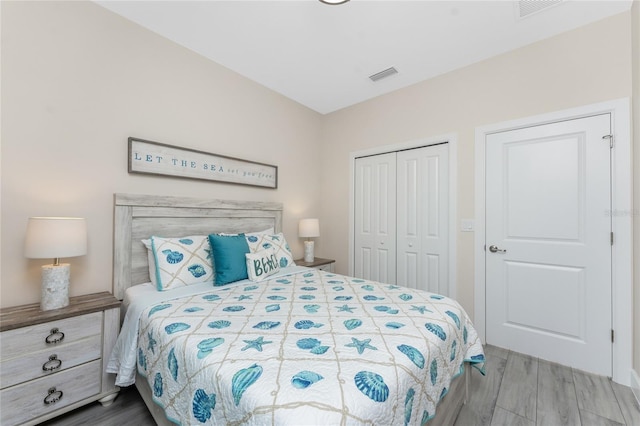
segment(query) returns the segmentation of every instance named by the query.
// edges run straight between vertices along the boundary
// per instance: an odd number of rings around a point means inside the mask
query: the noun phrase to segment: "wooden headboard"
[[[127,288],[134,285],[149,282],[147,251],[141,241],[153,235],[165,237],[180,237],[190,235],[206,235],[219,232],[234,233],[258,231],[273,227],[277,233],[282,231],[282,203],[267,202],[237,201],[165,196],[122,194],[117,193],[114,198],[113,293],[115,297],[122,299]]]

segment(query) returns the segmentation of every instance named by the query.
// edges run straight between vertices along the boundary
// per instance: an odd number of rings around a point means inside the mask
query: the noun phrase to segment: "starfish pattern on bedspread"
[[[337,307],[339,312],[346,312],[353,313],[353,310],[358,309],[355,307],[350,307],[346,304],[340,307]]]
[[[259,338],[252,340],[244,340],[242,341],[248,344],[240,350],[244,351],[248,349],[255,349],[260,352],[264,351],[263,350],[262,346],[267,344],[274,343],[271,341],[264,341],[264,337],[260,336]]]
[[[367,339],[361,340],[354,338],[352,338],[352,343],[345,345],[347,347],[351,347],[356,348],[359,354],[363,354],[364,350],[366,349],[377,350],[377,348],[368,344],[370,343],[372,339]]]
[[[426,312],[433,312],[429,310],[424,306],[412,306],[411,309],[412,310],[419,312],[422,314],[423,314]]]

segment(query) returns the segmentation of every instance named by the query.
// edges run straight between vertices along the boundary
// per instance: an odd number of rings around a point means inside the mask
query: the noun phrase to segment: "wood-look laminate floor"
[[[488,345],[485,349],[487,358],[486,370],[487,374],[484,378],[476,371],[472,371],[469,401],[462,409],[454,426],[562,426],[566,425],[585,426],[640,426],[640,408],[630,388],[615,383],[607,378],[593,375]],[[42,424],[46,426],[68,426],[93,425],[98,426],[151,425],[155,423],[134,386],[122,390],[114,403],[109,407],[104,408],[97,402]]]
[[[469,400],[458,416],[455,426],[474,426],[478,425],[499,426],[611,426],[615,425],[640,426],[640,408],[630,388],[613,382],[607,378],[590,374],[492,346],[485,346],[487,376],[483,377],[474,371],[472,375]]]

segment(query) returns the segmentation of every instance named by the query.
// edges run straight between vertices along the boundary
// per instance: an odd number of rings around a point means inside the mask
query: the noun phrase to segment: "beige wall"
[[[451,133],[458,133],[458,180],[457,220],[474,217],[474,129],[478,126],[614,99],[631,96],[631,18],[629,13],[624,13],[528,46],[325,116],[322,140],[322,223],[331,223],[331,234],[322,236],[325,253],[338,259],[337,270],[341,273],[348,272],[349,155],[353,151]],[[474,256],[473,233],[457,233],[457,277],[458,299],[469,313],[473,315]]]
[[[2,46],[1,93],[2,145],[1,180],[2,272],[0,288],[1,307],[39,301],[40,267],[46,260],[28,260],[23,257],[23,243],[27,218],[34,215],[78,216],[87,217],[89,229],[88,256],[68,259],[72,266],[71,292],[75,295],[111,290],[113,193],[118,192],[284,202],[284,230],[296,256],[302,256],[301,242],[297,239],[297,218],[319,213],[319,165],[313,161],[300,161],[319,157],[320,115],[222,67],[166,40],[90,2],[1,2]],[[131,136],[279,165],[279,188],[274,190],[174,178],[127,174],[127,139]]]
[[[633,28],[632,39],[632,57],[633,63],[632,67],[633,83],[633,102],[632,107],[633,119],[634,185],[634,309],[634,351],[633,366],[635,371],[640,375],[640,0],[634,0],[631,11]]]

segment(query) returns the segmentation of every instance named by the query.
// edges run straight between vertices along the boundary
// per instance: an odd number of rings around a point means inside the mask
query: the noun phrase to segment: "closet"
[[[425,290],[449,296],[448,258],[449,250],[449,220],[448,143],[443,143],[424,147],[355,158],[354,215],[354,276]]]

